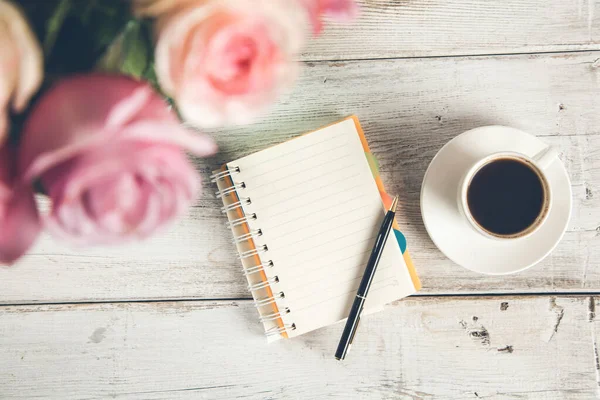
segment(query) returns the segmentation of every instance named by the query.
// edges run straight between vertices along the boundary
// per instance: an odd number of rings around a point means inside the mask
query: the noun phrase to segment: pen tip
[[[397,195],[393,200],[392,204],[389,210],[390,211],[395,213],[396,211],[398,200],[399,197]]]

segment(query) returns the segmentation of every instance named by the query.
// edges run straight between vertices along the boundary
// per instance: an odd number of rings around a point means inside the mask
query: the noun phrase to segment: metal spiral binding
[[[246,186],[245,182],[235,182],[233,185],[218,191],[215,194],[217,198],[222,198],[225,196],[235,192],[241,189],[245,189],[247,187]]]
[[[242,252],[238,254],[238,259],[244,259],[252,257],[268,251],[268,249],[267,245],[262,245],[261,247],[243,252]]]
[[[254,302],[254,306],[257,308],[261,307],[275,303],[277,299],[281,299],[285,298],[285,296],[284,292],[280,292],[270,297],[265,298],[256,300]]]
[[[256,229],[244,235],[234,237],[232,240],[233,243],[242,243],[242,242],[262,236],[263,233],[261,229]]]
[[[281,327],[275,327],[268,330],[265,333],[267,337],[275,336],[280,335],[288,330],[295,330],[296,328],[295,322],[291,324],[285,324]]]
[[[290,309],[287,307],[281,311],[265,315],[261,317],[260,316],[260,321],[264,323],[264,322],[273,321],[278,319],[282,317],[282,315],[290,313]]]
[[[239,226],[247,223],[251,220],[256,220],[258,216],[254,213],[247,216],[233,220],[230,221],[226,224],[228,228],[231,228]]]
[[[244,269],[244,273],[246,277],[247,276],[260,272],[265,271],[266,268],[270,268],[274,266],[274,261],[270,260],[266,263],[262,263],[259,265],[252,267]]]
[[[263,289],[270,286],[272,284],[278,283],[279,281],[278,275],[273,277],[259,283],[252,285],[248,285],[248,290],[253,291],[251,292],[258,290]]]
[[[227,177],[231,177],[233,174],[237,174],[241,172],[241,171],[238,165],[232,169],[227,169],[227,170],[216,173],[210,176],[211,182],[215,183],[219,180],[223,179]]]
[[[244,204],[248,205],[252,204],[251,198],[247,197],[243,198],[239,201],[233,203],[226,206],[221,207],[221,212],[224,213],[235,210],[235,209],[242,208]]]
[[[235,228],[239,226],[246,225],[245,233],[233,238],[233,243],[237,245],[254,239],[263,235],[263,231],[259,228],[251,229],[250,221],[257,220],[256,212],[236,219],[230,220],[226,225],[231,229]],[[246,184],[243,182],[235,182],[231,186],[221,189],[215,193],[218,199],[235,192],[238,198],[236,202],[224,205],[221,209],[221,213],[227,213],[252,203],[249,197],[241,197],[236,193],[240,189],[246,189]],[[271,313],[262,315],[260,318],[261,323],[266,323],[280,320],[283,324],[283,315],[291,312],[288,307],[282,308],[278,307]],[[277,304],[277,300],[285,298],[285,294],[281,291],[266,298],[255,298],[254,304],[256,308]],[[248,285],[248,289],[253,293],[257,291],[270,288],[274,284],[279,283],[279,277],[276,275],[260,282]],[[245,260],[261,255],[269,250],[267,245],[263,244],[250,250],[239,252],[238,259]],[[244,273],[247,277],[253,274],[265,272],[267,268],[274,268],[274,262],[270,260],[256,265],[244,268]],[[285,324],[266,330],[267,337],[284,334],[286,331],[296,329],[296,324]],[[240,172],[239,166],[234,169],[220,172],[211,176],[213,182],[229,177]]]

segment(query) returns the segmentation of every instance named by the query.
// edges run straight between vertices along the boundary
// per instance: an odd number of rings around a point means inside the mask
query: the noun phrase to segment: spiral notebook
[[[223,202],[222,212],[227,216],[241,263],[268,339],[290,338],[344,320],[347,316],[383,218],[391,198],[385,191],[377,170],[377,164],[368,147],[366,139],[357,118],[353,117],[226,164],[211,176],[218,187],[217,195]],[[395,224],[394,236],[388,240],[365,305],[365,313],[380,310],[386,304],[416,292],[421,286],[406,248],[406,240]]]

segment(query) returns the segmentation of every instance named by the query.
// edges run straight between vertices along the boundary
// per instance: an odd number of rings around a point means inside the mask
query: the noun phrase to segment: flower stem
[[[60,0],[52,15],[48,20],[46,26],[46,34],[44,40],[44,53],[47,58],[50,55],[62,26],[70,10],[72,5],[71,0]]]

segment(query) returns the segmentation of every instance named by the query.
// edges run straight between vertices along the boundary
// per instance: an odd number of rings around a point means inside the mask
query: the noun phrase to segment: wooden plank
[[[440,135],[456,135],[473,127],[496,124],[513,126],[540,136],[594,135],[600,133],[600,116],[596,111],[600,105],[597,93],[600,82],[600,52],[482,57],[464,57],[307,63],[302,74],[293,91],[279,102],[260,122],[243,128],[211,131],[220,141],[223,159],[232,155],[248,154],[351,114],[357,114],[365,125],[370,141],[383,146],[393,144],[385,140],[414,140],[413,146],[425,139],[445,141],[444,137],[437,139]]]
[[[223,221],[214,210],[195,208],[188,219],[184,220],[166,234],[140,244],[115,248],[71,249],[46,237],[42,238],[31,254],[14,267],[0,269],[0,291],[3,304],[160,299],[249,298],[245,280]],[[421,223],[404,226],[414,260],[423,283],[421,294],[563,292],[599,291],[600,285],[600,236],[595,231],[568,232],[559,246],[545,261],[526,272],[505,277],[497,277],[475,274],[454,264],[440,253],[428,237]]]
[[[359,0],[362,7],[361,17],[352,24],[329,24],[325,35],[311,42],[303,55],[304,60],[327,60],[481,54],[496,54],[600,49],[600,14],[594,0],[563,1],[557,0],[518,0],[498,1],[476,0],[432,0],[415,2],[395,0]]]
[[[3,303],[13,303],[144,299],[193,298],[231,298],[248,297],[246,282],[230,241],[230,232],[225,228],[223,219],[217,212],[195,208],[191,215],[166,234],[137,245],[106,249],[71,249],[44,236],[33,252],[14,268],[0,270]],[[596,231],[568,232],[560,245],[550,257],[537,266],[523,273],[507,277],[494,277],[475,274],[455,265],[440,253],[428,237],[421,223],[407,225],[403,216],[403,229],[409,240],[413,256],[424,284],[421,294],[472,293],[508,293],[554,291],[598,291],[600,284],[600,236]]]
[[[259,150],[353,113],[360,117],[375,154],[379,158],[383,179],[391,193],[401,193],[400,221],[407,236],[427,294],[568,291],[600,291],[600,238],[597,229],[600,225],[600,107],[594,60],[600,52],[572,55],[516,56],[496,58],[472,58],[336,63],[317,63],[310,67],[289,99],[281,103],[265,121],[246,128],[213,132],[221,147],[221,154],[197,163],[205,178],[219,164]],[[552,257],[527,272],[509,277],[478,276],[451,263],[436,249],[423,228],[419,207],[420,184],[428,163],[444,143],[465,130],[485,124],[506,124],[538,134],[561,151],[573,183],[574,205],[570,231]],[[138,245],[103,249],[71,249],[44,236],[29,255],[15,267],[0,269],[0,303],[63,302],[109,300],[224,298],[248,297],[248,292],[216,199],[210,196],[213,186],[206,181],[204,195],[190,215],[164,234]]]
[[[597,397],[596,362],[594,358],[593,329],[598,330],[598,321],[589,317],[590,302],[597,303],[588,297],[532,297],[515,298],[421,298],[402,301],[377,314],[366,316],[346,362],[335,361],[333,355],[342,327],[338,324],[295,339],[267,345],[252,306],[247,302],[237,303],[183,302],[11,307],[0,307],[0,397],[4,399],[28,399],[42,397],[78,399],[120,398],[135,399],[175,399],[196,398],[225,399],[333,398],[416,399],[473,399],[482,398],[591,399]]]

